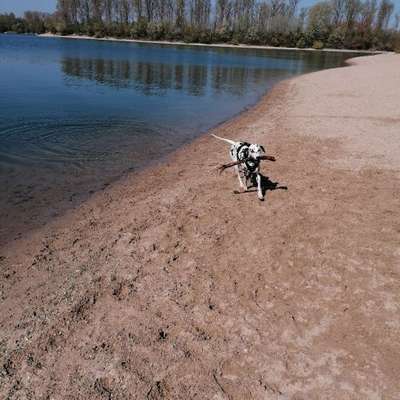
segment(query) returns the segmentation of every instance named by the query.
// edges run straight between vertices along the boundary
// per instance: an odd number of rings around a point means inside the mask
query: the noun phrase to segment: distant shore
[[[215,167],[229,160],[228,146],[206,134],[176,152],[167,161],[115,183],[69,213],[1,250],[0,303],[0,342],[1,388],[6,397],[61,398],[202,398],[257,399],[274,398],[341,399],[396,399],[400,391],[399,372],[400,336],[400,216],[398,211],[400,194],[400,55],[388,54],[349,60],[350,66],[311,73],[280,83],[253,108],[212,131],[219,135],[263,144],[277,162],[262,164],[266,202],[259,202],[255,192],[237,193],[237,177],[227,171],[218,176]]]
[[[149,40],[129,39],[115,38],[111,37],[97,38],[91,36],[74,34],[70,35],[60,35],[49,33],[37,35],[46,38],[55,38],[75,39],[90,40],[107,41],[120,42],[154,44],[166,45],[185,46],[213,47],[218,48],[252,49],[269,50],[282,50],[307,51],[341,52],[371,54],[382,54],[382,51],[366,50],[333,49],[327,48],[319,50],[311,48],[273,47],[275,46],[248,45],[242,44],[235,45],[226,43],[216,43],[212,44],[198,43],[189,43],[178,41],[157,41]]]

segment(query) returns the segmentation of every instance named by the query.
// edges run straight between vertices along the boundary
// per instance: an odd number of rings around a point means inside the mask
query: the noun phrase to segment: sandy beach
[[[276,47],[272,46],[250,45],[242,44],[216,43],[211,44],[203,43],[190,43],[179,41],[157,41],[151,40],[129,39],[116,38],[112,37],[97,38],[92,36],[71,34],[72,35],[61,35],[49,33],[39,34],[38,37],[73,39],[107,41],[122,42],[133,43],[156,44],[162,45],[185,46],[216,47],[214,48],[236,48],[249,49],[272,50],[310,51],[340,52],[371,54],[378,54],[383,53],[382,51],[368,50],[356,50],[338,49],[326,48],[318,50],[311,48]]]
[[[95,194],[78,208],[0,250],[0,399],[305,399],[399,399],[400,387],[400,213],[400,55],[387,54],[352,59],[347,67],[316,72],[280,83],[255,107],[214,130],[220,136],[262,143],[278,161],[263,166],[267,189],[265,202],[258,201],[255,192],[235,194],[238,184],[232,170],[218,175],[215,167],[229,160],[227,146],[206,134],[170,156],[168,160],[137,174],[133,174]]]

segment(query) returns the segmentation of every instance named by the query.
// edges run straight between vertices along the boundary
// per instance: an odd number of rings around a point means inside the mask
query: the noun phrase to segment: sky
[[[0,13],[7,12],[14,12],[16,15],[21,16],[25,10],[32,10],[48,12],[54,12],[56,7],[57,0],[0,0]],[[308,7],[319,0],[300,0],[300,7]],[[400,0],[392,0],[395,4],[397,12],[400,12]]]
[[[54,12],[56,7],[57,0],[0,0],[0,13],[7,12],[13,12],[20,17],[23,13],[23,12],[27,10],[31,10],[47,12]]]

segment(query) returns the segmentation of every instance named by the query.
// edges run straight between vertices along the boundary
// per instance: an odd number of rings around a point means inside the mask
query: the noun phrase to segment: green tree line
[[[297,47],[364,49],[393,50],[400,49],[400,15],[394,15],[395,9],[392,0],[330,0],[320,1],[308,9],[299,7],[299,0],[209,0],[58,0],[56,13],[50,15],[32,11],[26,12],[23,18],[17,18],[12,14],[0,14],[0,32],[12,31],[20,33],[28,32],[35,33],[51,32],[63,35],[70,34],[83,34],[98,37],[110,36],[124,38],[212,43],[222,43],[263,45]]]

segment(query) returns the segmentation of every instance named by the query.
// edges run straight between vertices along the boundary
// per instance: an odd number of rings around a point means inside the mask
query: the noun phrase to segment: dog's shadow
[[[269,177],[263,176],[261,173],[261,182],[262,192],[264,196],[269,189],[269,191],[280,190],[288,190],[288,187],[284,185],[280,185],[279,182],[274,182],[269,179]]]
[[[260,173],[261,179],[261,184],[262,192],[263,196],[265,196],[267,191],[282,190],[288,190],[288,186],[280,185],[279,182],[274,182],[267,177],[261,174]],[[235,191],[234,192],[235,194],[239,194],[255,192],[257,191],[257,183],[255,178],[252,180],[250,188],[243,192]]]

